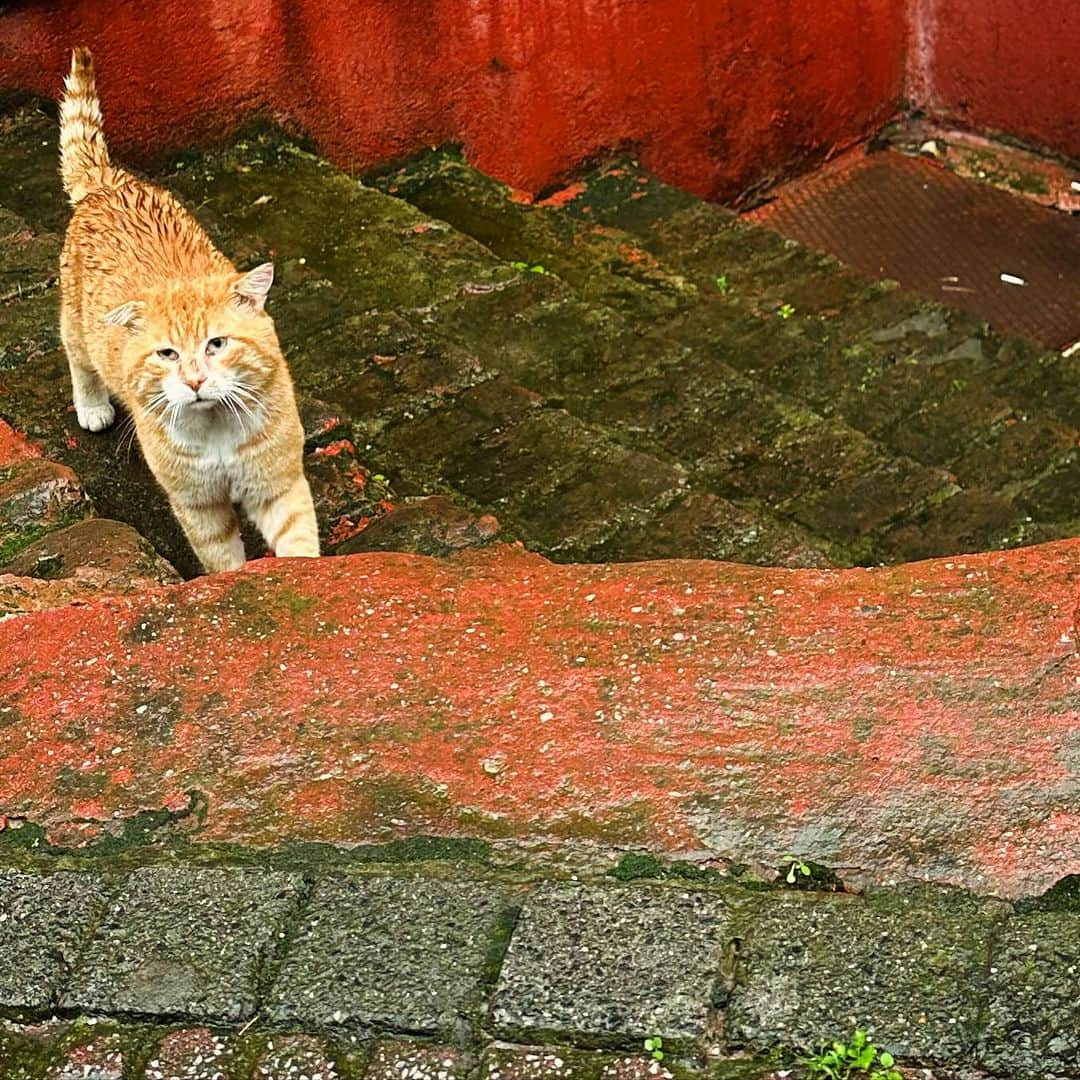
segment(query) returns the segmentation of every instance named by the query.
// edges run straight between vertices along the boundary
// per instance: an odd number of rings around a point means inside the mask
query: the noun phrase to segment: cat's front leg
[[[317,522],[309,486],[304,476],[301,474],[283,490],[260,499],[245,500],[245,508],[259,529],[270,548],[277,557],[318,557],[320,553]]]
[[[228,502],[200,504],[173,498],[171,503],[174,514],[181,525],[195,554],[208,574],[238,569],[246,562],[244,547],[240,535],[239,524],[232,504]]]

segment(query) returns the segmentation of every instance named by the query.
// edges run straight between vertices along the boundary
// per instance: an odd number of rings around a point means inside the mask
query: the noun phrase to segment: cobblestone
[[[78,955],[85,936],[103,910],[115,885],[108,879],[96,875],[69,873],[42,876],[10,872],[0,873],[0,1005],[9,1008],[43,1009],[51,1005],[56,990],[67,976]]]
[[[719,980],[730,908],[719,896],[646,888],[563,887],[548,884],[537,889],[526,903],[505,961],[493,1006],[493,1018],[498,1033],[512,1039],[626,1040],[656,1035],[669,1039],[695,1040],[706,1037],[715,983]]]
[[[301,887],[300,876],[276,872],[186,867],[156,867],[134,871],[80,959],[62,1000],[63,1007],[95,1013],[130,1014],[234,1022],[249,1018],[256,1008],[256,986],[261,964],[277,942],[280,929]]]

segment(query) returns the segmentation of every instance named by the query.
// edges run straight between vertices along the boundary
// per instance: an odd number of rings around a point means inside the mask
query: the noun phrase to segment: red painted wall
[[[365,169],[429,144],[459,140],[475,165],[533,193],[561,181],[579,162],[617,147],[631,148],[662,177],[700,194],[724,197],[795,170],[868,134],[895,111],[903,89],[906,34],[903,0],[656,0],[257,0],[53,0],[9,8],[0,17],[0,87],[55,95],[71,44],[86,43],[96,52],[110,141],[122,157],[144,161],[161,151],[221,136],[250,114],[262,111],[311,136],[323,152],[342,165]]]
[[[1067,155],[1080,157],[1080,0],[912,0],[908,95],[936,116],[982,132],[1008,133]]]

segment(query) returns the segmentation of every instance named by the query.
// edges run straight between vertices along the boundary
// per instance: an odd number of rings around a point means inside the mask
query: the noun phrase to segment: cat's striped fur
[[[171,195],[112,165],[106,148],[91,56],[87,49],[75,49],[61,107],[61,177],[73,208],[61,259],[61,335],[70,365],[77,421],[89,431],[103,430],[115,419],[110,393],[130,412],[142,451],[202,565],[211,573],[241,567],[245,557],[233,504],[240,503],[278,556],[318,556],[316,515],[303,469],[303,438],[292,382],[264,303],[274,275],[270,263],[241,274],[213,245],[196,221]]]

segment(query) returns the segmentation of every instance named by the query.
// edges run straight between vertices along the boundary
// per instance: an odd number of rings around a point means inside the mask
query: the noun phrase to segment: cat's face
[[[270,382],[280,357],[272,322],[262,307],[272,279],[272,267],[267,264],[246,275],[184,283],[121,306],[110,313],[107,319],[130,330],[124,353],[129,382],[147,416],[172,427],[200,414],[217,414],[222,420],[257,421],[263,414]]]

